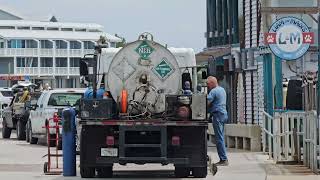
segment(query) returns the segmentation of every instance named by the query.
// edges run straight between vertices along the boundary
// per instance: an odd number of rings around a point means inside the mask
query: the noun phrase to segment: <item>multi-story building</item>
[[[74,87],[79,87],[79,60],[86,54],[93,54],[95,42],[103,35],[110,43],[110,47],[115,47],[117,42],[121,42],[121,39],[112,35],[105,33],[102,26],[97,24],[71,23],[56,22],[54,17],[51,21],[44,22],[40,21],[30,21],[6,11],[0,9],[0,78],[5,80],[0,80],[0,86],[9,86],[17,82],[13,80],[6,80],[9,76],[22,77],[29,79],[33,82],[49,83],[51,87],[59,88]]]

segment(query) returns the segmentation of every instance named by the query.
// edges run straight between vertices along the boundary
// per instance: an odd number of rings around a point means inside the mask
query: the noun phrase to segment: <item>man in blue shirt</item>
[[[224,89],[218,85],[218,82],[216,78],[210,75],[207,79],[207,85],[209,92],[208,97],[207,95],[208,105],[208,109],[210,114],[210,118],[212,122],[213,128],[215,133],[215,137],[217,149],[220,160],[216,165],[219,166],[227,166],[228,164],[228,160],[226,154],[226,149],[224,139],[224,123],[227,121],[228,117],[226,107],[226,93]]]

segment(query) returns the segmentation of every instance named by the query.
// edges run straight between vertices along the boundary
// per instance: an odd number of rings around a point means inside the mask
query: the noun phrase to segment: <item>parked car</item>
[[[3,124],[2,137],[5,138],[10,138],[12,129],[16,129],[17,133],[17,136],[18,140],[22,140],[26,139],[26,129],[25,129],[27,121],[29,117],[30,109],[31,105],[36,103],[41,93],[42,92],[33,92],[28,93],[30,97],[30,98],[25,101],[21,101],[21,97],[23,96],[23,92],[19,92],[14,95],[14,96],[8,107],[6,107],[3,111],[3,119],[2,126]]]
[[[11,88],[0,88],[0,101],[2,109],[3,109],[9,105],[10,104],[13,97],[13,93]]]
[[[80,100],[84,93],[85,89],[56,89],[54,90],[44,91],[38,100],[38,102],[30,113],[29,120],[28,120],[26,129],[28,138],[27,139],[30,144],[36,144],[39,138],[47,138],[47,130],[44,128],[46,124],[46,120],[51,119],[55,113],[64,109],[64,108],[77,106]],[[56,135],[56,131],[54,129],[50,129],[50,135],[54,139]],[[50,142],[50,146],[55,146],[55,141]],[[55,122],[49,121],[50,125],[54,125]],[[61,133],[61,129],[60,131],[59,133]]]

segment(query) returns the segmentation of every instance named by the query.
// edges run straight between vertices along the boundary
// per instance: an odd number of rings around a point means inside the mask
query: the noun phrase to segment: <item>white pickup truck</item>
[[[80,103],[80,98],[83,96],[85,89],[76,89],[59,89],[44,91],[38,100],[36,107],[31,110],[28,122],[27,121],[26,132],[27,141],[31,144],[35,144],[38,142],[38,138],[43,138],[47,136],[47,132],[45,128],[44,128],[46,120],[52,118],[56,112],[63,109],[67,107],[71,107],[76,106]],[[55,129],[50,129],[50,135],[55,138],[56,133]],[[50,121],[50,125],[54,125],[54,122]],[[61,134],[61,129],[60,132]]]

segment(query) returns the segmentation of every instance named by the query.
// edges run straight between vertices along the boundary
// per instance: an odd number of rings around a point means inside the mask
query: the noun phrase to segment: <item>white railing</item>
[[[95,50],[91,49],[67,49],[48,49],[28,48],[0,48],[0,55],[5,56],[46,56],[51,57],[53,56],[53,52],[55,52],[55,56],[60,57],[68,57],[68,53],[69,55],[70,56],[81,57],[86,54],[93,54]]]
[[[55,56],[62,57],[67,57],[68,55],[68,50],[66,49],[56,49],[55,52]]]
[[[5,54],[6,56],[6,49],[0,48],[0,55],[4,56]]]
[[[12,56],[38,56],[38,49],[36,48],[10,48],[6,49],[6,52],[3,52],[7,54],[5,55]]]
[[[83,53],[84,51],[84,54],[82,55],[89,54],[93,54],[94,53],[94,49],[84,49]]]
[[[40,49],[40,56],[45,56],[52,57],[53,55],[53,49]]]
[[[60,75],[66,76],[70,75],[75,76],[79,76],[79,67],[70,67],[69,70],[69,75],[68,72],[68,67],[54,67],[56,68],[50,67],[39,67],[41,68],[35,67],[16,67],[16,74],[19,75],[48,75],[62,76]]]
[[[27,75],[38,75],[39,71],[38,67],[17,67],[16,70],[16,74]]]
[[[70,56],[77,56],[82,57],[83,55],[82,50],[80,49],[70,49]]]
[[[53,67],[40,67],[40,75],[54,75]]]
[[[304,121],[304,127],[303,125],[304,132],[303,137],[304,135],[303,144],[303,163],[313,171],[313,172],[318,173],[319,171],[319,162],[318,164],[319,158],[319,118],[318,120],[316,111],[310,111],[306,113],[306,117]]]
[[[55,75],[68,75],[68,68],[66,67],[55,67]]]
[[[80,74],[79,67],[70,67],[69,70],[69,74],[71,75],[75,75],[79,76]]]
[[[319,131],[319,119],[318,119],[315,111],[303,112],[290,111],[286,112],[275,112],[273,117],[264,111],[264,117],[262,127],[262,135],[263,151],[268,153],[270,159],[272,159],[276,162],[285,162],[292,161],[300,163],[301,161],[306,166],[312,169],[313,172],[318,173],[319,169],[319,152],[320,148],[319,143],[320,138]]]

